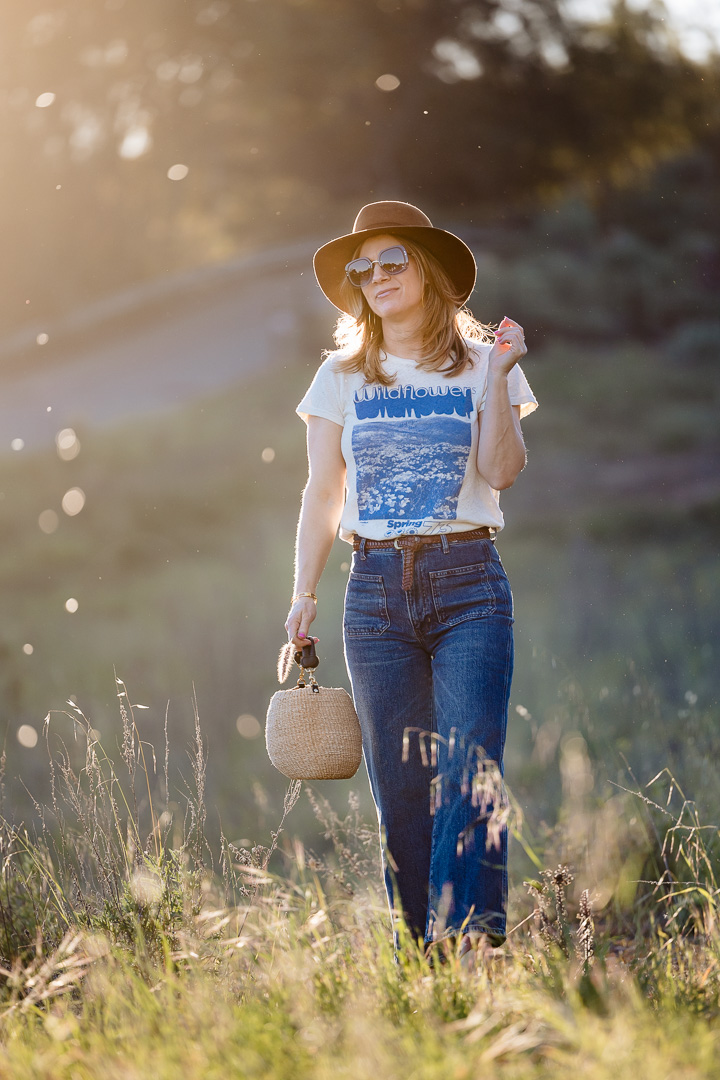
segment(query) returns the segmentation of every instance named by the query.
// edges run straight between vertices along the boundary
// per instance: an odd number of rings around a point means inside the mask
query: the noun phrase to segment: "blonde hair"
[[[491,342],[490,328],[479,322],[467,308],[461,308],[451,280],[442,266],[433,255],[420,245],[401,237],[402,243],[410,256],[415,258],[423,286],[423,304],[425,317],[421,328],[426,354],[416,365],[423,370],[440,372],[447,377],[459,374],[474,363],[468,341],[482,343]],[[336,370],[349,373],[361,372],[368,383],[378,383],[389,387],[395,380],[386,374],[382,369],[383,351],[382,321],[370,308],[362,290],[351,285],[345,278],[341,286],[342,300],[353,313],[339,316],[334,333],[335,344],[345,354],[334,362]]]

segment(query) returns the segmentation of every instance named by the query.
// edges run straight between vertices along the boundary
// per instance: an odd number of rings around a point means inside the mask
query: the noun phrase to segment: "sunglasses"
[[[357,258],[349,262],[345,268],[347,278],[351,285],[361,288],[369,284],[373,278],[374,266],[379,265],[382,271],[388,275],[397,275],[406,270],[409,264],[409,257],[404,247],[397,245],[388,248],[380,252],[377,260],[371,260],[366,257]]]

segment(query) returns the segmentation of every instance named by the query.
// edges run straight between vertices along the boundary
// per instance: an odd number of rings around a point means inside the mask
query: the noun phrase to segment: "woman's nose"
[[[372,278],[373,282],[385,279],[388,275],[383,269],[379,261],[375,261],[373,265],[373,276]]]

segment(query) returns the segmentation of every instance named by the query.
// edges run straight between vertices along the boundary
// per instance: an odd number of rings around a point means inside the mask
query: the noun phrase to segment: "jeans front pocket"
[[[389,628],[390,621],[384,584],[382,576],[352,572],[348,580],[345,598],[344,625],[345,634],[350,637],[381,634]]]
[[[494,613],[497,604],[486,563],[477,563],[473,565],[429,572],[433,601],[438,620],[445,625],[453,625],[471,619],[486,617]]]

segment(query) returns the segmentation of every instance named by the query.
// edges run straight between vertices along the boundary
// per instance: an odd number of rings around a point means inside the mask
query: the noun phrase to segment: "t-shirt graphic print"
[[[342,449],[347,468],[347,496],[340,529],[340,537],[351,540],[353,533],[377,540],[409,533],[426,534],[461,531],[485,525],[501,528],[503,523],[497,496],[479,474],[474,463],[478,432],[478,413],[484,406],[489,346],[474,345],[475,365],[452,378],[419,369],[414,361],[387,355],[383,366],[397,378],[392,386],[368,385],[359,373],[344,374],[335,367],[340,354],[331,354],[323,363],[297,411],[306,420],[308,415],[322,416],[343,426]],[[510,400],[529,413],[537,404],[521,371],[516,365],[509,379]]]
[[[425,519],[452,520],[456,518],[458,501],[472,443],[471,430],[472,395],[470,387],[419,388],[404,386],[396,388],[376,387],[363,389],[355,394],[355,410],[358,421],[353,427],[352,446],[355,463],[359,520],[397,519],[399,525],[407,525],[409,519],[423,523]],[[372,412],[399,418],[364,423],[360,420]],[[463,419],[446,415],[458,409]]]

